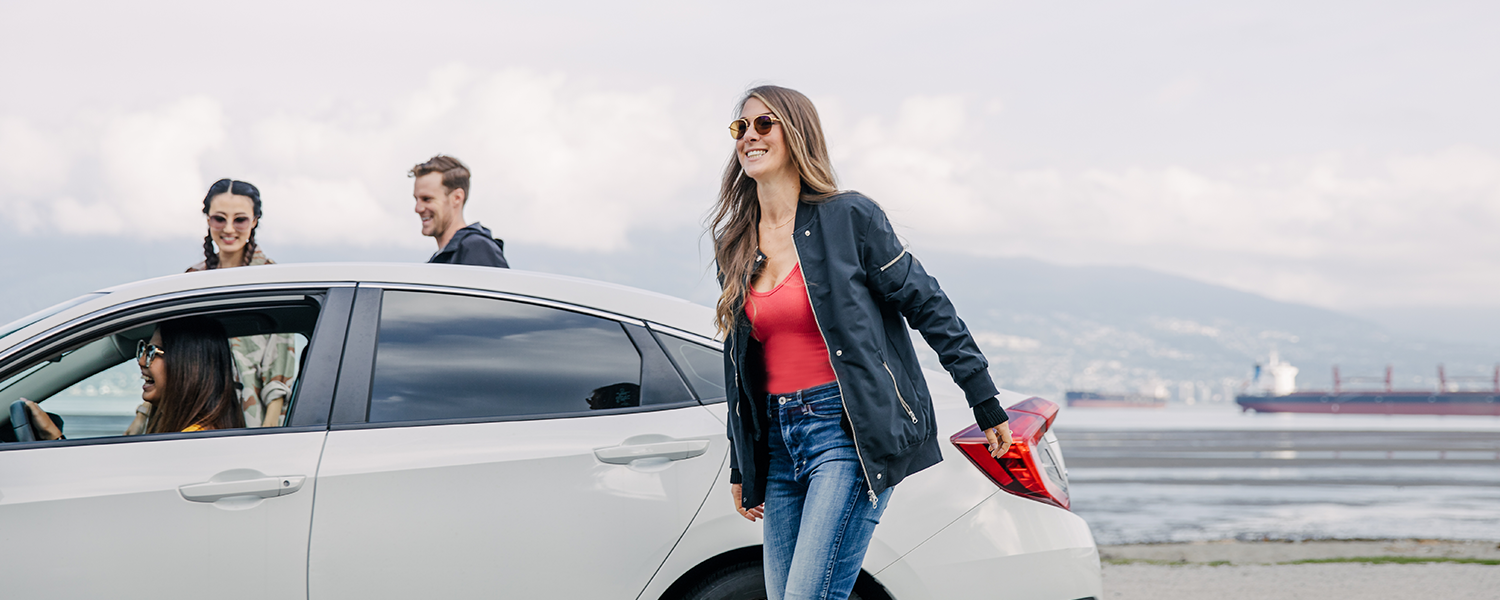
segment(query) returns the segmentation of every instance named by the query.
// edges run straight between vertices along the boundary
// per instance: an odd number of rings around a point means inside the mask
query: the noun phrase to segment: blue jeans
[[[848,597],[858,576],[872,533],[890,499],[891,487],[878,495],[878,503],[873,505],[853,441],[841,426],[842,403],[836,382],[785,394],[769,395],[770,424],[768,428],[770,451],[764,525],[764,565],[768,600],[842,600]]]

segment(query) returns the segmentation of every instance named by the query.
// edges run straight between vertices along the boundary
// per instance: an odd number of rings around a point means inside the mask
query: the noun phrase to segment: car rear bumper
[[[896,600],[939,598],[1004,598],[1008,600],[1071,600],[1090,597],[1103,598],[1098,550],[1086,522],[1070,512],[998,492],[875,576]]]

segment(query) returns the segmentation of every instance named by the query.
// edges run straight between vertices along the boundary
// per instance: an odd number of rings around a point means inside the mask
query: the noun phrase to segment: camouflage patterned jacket
[[[283,399],[282,411],[285,415],[297,363],[296,359],[295,338],[293,334],[271,334],[230,338],[231,349],[236,365],[236,379],[241,385],[239,397],[247,427],[259,427],[263,424],[266,407],[277,399]],[[276,264],[256,248],[249,266]],[[186,272],[206,271],[206,262],[199,262]]]

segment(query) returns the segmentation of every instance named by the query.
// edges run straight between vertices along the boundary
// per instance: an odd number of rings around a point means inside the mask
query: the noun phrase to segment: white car
[[[513,270],[439,265],[311,264],[239,268],[151,279],[83,296],[0,328],[0,413],[24,396],[61,418],[66,440],[0,442],[0,595],[9,598],[621,598],[653,599],[761,598],[761,526],[735,514],[729,493],[721,358],[707,307],[613,284]],[[1067,510],[1066,470],[1050,425],[1056,405],[1007,392],[1018,444],[1005,461],[988,458],[961,393],[944,373],[929,374],[946,460],[899,485],[871,543],[855,594],[865,600],[984,598],[1067,600],[1102,596],[1098,551],[1086,522]],[[233,336],[290,334],[301,364],[284,426],[132,436],[121,435],[139,399],[135,349],[159,321],[190,315],[212,316]],[[7,440],[24,439],[30,425],[1,419]]]

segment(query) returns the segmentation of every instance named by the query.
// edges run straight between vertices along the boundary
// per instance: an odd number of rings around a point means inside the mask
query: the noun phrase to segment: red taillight
[[[1054,455],[1044,438],[1058,412],[1057,404],[1033,396],[1007,409],[1014,444],[1001,459],[990,456],[983,431],[975,424],[952,436],[950,440],[976,466],[1002,489],[1016,495],[1067,509],[1070,505],[1067,487],[1067,479],[1060,459]]]

